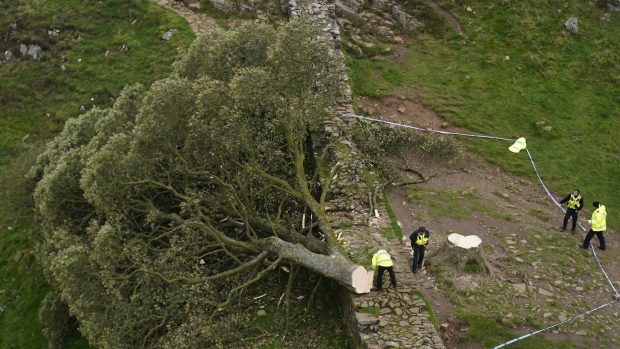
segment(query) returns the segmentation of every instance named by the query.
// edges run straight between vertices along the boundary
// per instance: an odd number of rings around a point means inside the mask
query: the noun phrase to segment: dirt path
[[[193,11],[191,7],[199,8],[199,2],[191,0],[189,8],[184,5],[183,2],[172,0],[152,0],[158,5],[173,11],[177,13],[185,19],[194,33],[200,34],[210,29],[217,27],[217,23],[206,14]]]
[[[459,20],[453,15],[449,12],[442,8],[439,4],[432,0],[421,0],[422,3],[428,6],[433,9],[436,13],[440,15],[450,22],[450,23],[454,28],[463,38],[467,38],[468,34],[464,31],[461,25]]]
[[[479,344],[473,343],[466,345],[457,342],[457,338],[467,334],[468,327],[454,318],[454,301],[467,311],[475,309],[492,318],[500,319],[517,333],[526,333],[533,329],[532,322],[539,326],[551,325],[611,300],[610,288],[591,255],[577,247],[585,234],[558,233],[557,229],[561,223],[563,215],[551,202],[537,182],[510,174],[474,154],[465,154],[465,160],[455,165],[432,159],[412,149],[407,155],[407,162],[425,175],[438,175],[426,183],[412,187],[393,190],[389,195],[390,203],[406,236],[418,226],[425,225],[435,232],[436,248],[450,231],[466,235],[475,234],[482,238],[489,263],[498,272],[491,278],[485,275],[444,272],[441,277],[451,279],[449,283],[437,281],[436,272],[416,276],[418,288],[431,302],[440,323],[449,324],[442,336],[448,348],[478,348]],[[620,305],[615,305],[574,322],[564,325],[543,336],[555,340],[571,340],[579,346],[618,348],[620,325],[618,320]],[[392,97],[378,99],[367,99],[362,102],[364,109],[386,119],[427,127],[453,129],[445,125],[438,116],[418,100]],[[618,288],[620,277],[620,255],[616,252],[620,247],[620,239],[615,231],[607,231],[608,251],[597,251],[607,272]],[[586,225],[589,213],[580,215],[581,222]],[[482,140],[492,146],[506,146],[506,144]],[[592,198],[586,198],[587,204],[591,204]]]

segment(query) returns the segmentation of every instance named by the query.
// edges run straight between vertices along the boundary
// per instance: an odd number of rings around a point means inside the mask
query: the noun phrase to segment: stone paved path
[[[366,223],[366,215],[357,215],[351,228],[343,229],[341,235],[343,242],[352,258],[357,261],[369,261],[370,256],[380,248],[386,248],[394,258],[394,268],[398,285],[396,289],[391,287],[387,273],[384,276],[384,291],[380,292],[375,291],[362,295],[353,296],[352,306],[357,323],[361,348],[406,348],[441,349],[445,347],[427,312],[425,301],[421,298],[419,290],[426,278],[412,273],[409,263],[411,257],[410,248],[406,242],[395,239],[387,240],[380,232],[390,225],[390,219],[384,207],[379,207],[380,218],[371,218],[370,223]]]
[[[154,0],[155,3],[163,7],[171,10],[177,13],[185,19],[194,33],[200,34],[210,29],[217,27],[217,25],[215,21],[207,15],[203,13],[195,12],[190,8],[186,7],[182,2],[171,0]]]

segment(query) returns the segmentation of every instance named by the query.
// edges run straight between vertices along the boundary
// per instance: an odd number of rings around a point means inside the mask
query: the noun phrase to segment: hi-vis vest
[[[416,239],[415,244],[418,245],[426,245],[428,241],[428,237],[423,232],[419,232]]]
[[[384,267],[389,267],[393,266],[393,263],[390,255],[387,251],[383,250],[379,250],[378,252],[373,255],[372,262],[372,268],[375,269],[377,265]]]
[[[600,205],[593,213],[592,215],[591,222],[592,230],[596,232],[605,231],[606,229],[606,210],[604,205]]]
[[[580,204],[581,196],[574,197],[572,193],[569,202],[568,200],[567,207],[572,209],[576,209],[580,207]]]

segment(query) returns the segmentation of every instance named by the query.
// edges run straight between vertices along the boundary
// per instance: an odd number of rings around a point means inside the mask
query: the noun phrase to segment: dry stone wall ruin
[[[365,169],[351,136],[351,128],[356,126],[353,120],[340,118],[340,112],[352,112],[351,90],[348,81],[342,51],[338,15],[344,10],[351,16],[356,16],[365,5],[357,0],[343,0],[346,4],[341,3],[340,0],[284,0],[282,6],[283,12],[291,18],[305,16],[322,29],[323,33],[332,41],[343,66],[341,81],[342,96],[335,116],[325,125],[325,129],[335,144],[335,157],[342,167],[335,185],[336,198],[327,204],[334,210],[330,213],[330,219],[350,257],[359,263],[368,264],[373,253],[380,248],[386,248],[393,255],[399,288],[361,295],[354,295],[345,291],[341,292],[341,299],[343,306],[343,315],[356,348],[445,348],[441,338],[431,321],[424,301],[415,290],[418,286],[412,275],[409,265],[410,249],[403,241],[386,239],[381,232],[391,224],[386,208],[379,204],[377,217],[370,211],[366,195],[360,194],[375,191],[363,181],[362,173]],[[397,22],[408,30],[414,30],[420,23],[405,12],[395,3],[388,0],[375,0],[371,5],[383,11],[389,10]]]

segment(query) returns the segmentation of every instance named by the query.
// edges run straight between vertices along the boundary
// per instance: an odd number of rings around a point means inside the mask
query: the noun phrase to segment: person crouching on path
[[[372,268],[377,270],[377,276],[375,280],[375,287],[377,291],[382,291],[383,274],[386,269],[389,272],[391,283],[394,288],[398,287],[397,286],[395,274],[393,270],[393,262],[391,256],[385,249],[381,249],[373,255],[372,262]]]
[[[413,260],[412,267],[413,273],[416,273],[418,268],[422,268],[426,246],[428,243],[430,233],[425,227],[421,226],[413,232],[410,236],[411,244],[413,251]]]
[[[599,241],[599,245],[601,250],[606,250],[604,236],[603,234],[606,229],[606,217],[607,215],[605,206],[600,204],[597,200],[592,204],[596,208],[592,215],[591,219],[587,222],[591,224],[591,228],[587,234],[585,239],[581,247],[585,249],[589,248],[590,242],[595,233]]]
[[[571,231],[574,235],[575,233],[578,216],[578,212],[582,209],[584,205],[584,201],[581,195],[580,196],[580,191],[576,189],[573,193],[569,194],[560,201],[560,204],[567,203],[567,209],[564,217],[563,224],[560,230],[562,232],[566,231],[566,228],[569,218],[572,218],[572,227]]]

